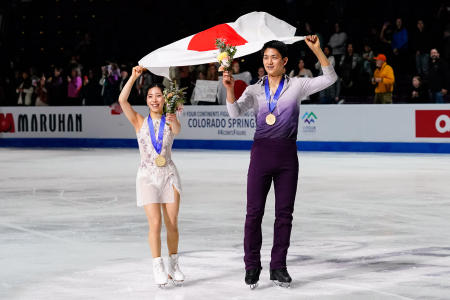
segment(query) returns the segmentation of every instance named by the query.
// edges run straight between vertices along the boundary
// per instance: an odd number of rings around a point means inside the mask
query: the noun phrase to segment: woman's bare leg
[[[161,255],[161,204],[157,203],[153,203],[144,206],[148,221],[149,229],[148,239],[152,255],[153,258],[160,257]]]
[[[170,203],[162,204],[162,207],[167,234],[167,243],[169,255],[177,254],[178,250],[179,235],[178,228],[178,217],[180,201],[180,196],[177,190],[173,186],[174,194],[174,202]]]

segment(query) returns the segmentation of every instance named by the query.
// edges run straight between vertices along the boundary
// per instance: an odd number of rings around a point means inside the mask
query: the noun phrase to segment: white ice
[[[300,153],[300,175],[287,268],[294,280],[291,289],[276,287],[269,281],[269,261],[273,235],[274,205],[273,191],[269,193],[263,225],[262,274],[259,288],[252,291],[244,284],[243,231],[246,197],[246,175],[249,159],[249,151],[174,151],[173,156],[180,172],[184,189],[180,214],[180,264],[187,277],[183,288],[169,287],[162,291],[153,284],[150,253],[147,241],[147,222],[143,209],[135,207],[135,176],[139,157],[136,149],[27,150],[2,148],[0,155],[0,299],[166,299],[170,300],[205,299],[408,299],[450,299],[450,155],[365,154],[345,153]],[[165,245],[162,253],[167,256]]]

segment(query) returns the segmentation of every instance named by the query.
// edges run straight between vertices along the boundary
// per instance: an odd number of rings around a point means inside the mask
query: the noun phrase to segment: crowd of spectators
[[[441,103],[449,101],[450,73],[449,65],[450,57],[450,24],[443,24],[439,14],[448,14],[448,11],[438,11],[435,20],[418,19],[406,21],[400,17],[372,26],[367,25],[367,31],[361,36],[352,36],[340,22],[334,23],[330,32],[317,32],[311,22],[298,23],[296,35],[317,34],[325,54],[340,78],[329,88],[302,100],[305,104],[310,103],[331,104],[354,103]],[[133,62],[106,61],[102,63],[94,63],[89,57],[83,40],[64,65],[50,65],[46,68],[38,69],[34,66],[18,67],[11,61],[11,72],[0,78],[0,105],[6,106],[22,105],[26,106],[103,105],[110,105],[117,101],[119,93],[128,79]],[[177,67],[171,69],[171,77],[181,87],[187,87],[188,106],[197,80],[219,80],[219,90],[216,104],[224,104],[220,94],[220,74],[216,63],[202,65]],[[312,77],[321,75],[322,71],[314,56],[302,41],[290,46],[289,61],[285,72],[292,77]],[[233,71],[246,85],[255,83],[265,74],[259,54],[233,61]],[[147,71],[136,83],[130,97],[130,102],[139,105],[145,105],[145,92],[152,83],[159,82],[167,85],[168,81]],[[434,22],[440,22],[438,27]]]

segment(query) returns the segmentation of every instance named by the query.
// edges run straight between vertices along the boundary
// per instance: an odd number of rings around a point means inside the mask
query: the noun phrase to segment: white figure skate
[[[178,262],[178,254],[173,254],[169,256],[168,267],[168,273],[169,279],[171,279],[175,286],[181,286],[185,280],[185,276],[180,269]]]
[[[153,259],[153,271],[155,284],[161,288],[165,287],[168,282],[168,277],[167,273],[165,269],[163,259],[160,257],[158,257]]]

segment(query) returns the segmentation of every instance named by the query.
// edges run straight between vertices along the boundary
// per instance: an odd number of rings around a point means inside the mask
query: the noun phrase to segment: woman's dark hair
[[[332,48],[330,45],[326,45],[325,44],[324,49],[327,48],[329,49],[329,56],[332,56],[333,53]]]
[[[412,79],[416,78],[419,82],[419,85],[422,85],[422,80],[421,76],[417,75],[415,75],[415,77],[414,75]]]
[[[75,71],[76,72],[76,76],[81,76],[81,72],[80,68],[72,68],[71,72],[72,71]]]
[[[156,83],[152,83],[147,90],[147,91],[145,95],[145,99],[147,97],[148,93],[149,90],[156,87],[160,89],[162,94],[165,88],[165,86],[161,83],[156,82],[158,83]],[[166,105],[164,105],[163,108],[163,114],[166,114]]]
[[[152,83],[147,90],[145,95],[147,95],[149,90],[155,87],[158,87],[161,91],[162,94],[165,88],[165,86],[163,84],[159,83]]]
[[[282,58],[287,57],[288,53],[288,49],[287,45],[283,42],[276,40],[271,40],[273,41],[266,42],[263,47],[261,51],[261,56],[263,57],[266,49],[271,48],[276,49],[280,54]]]

